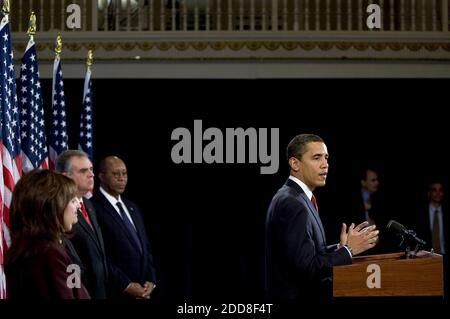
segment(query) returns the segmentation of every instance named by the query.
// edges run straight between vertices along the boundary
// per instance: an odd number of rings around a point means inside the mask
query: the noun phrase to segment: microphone
[[[405,226],[394,220],[390,220],[387,225],[386,228],[388,230],[395,233],[403,238],[402,242],[407,239],[408,240],[416,243],[417,244],[422,246],[427,245],[425,241],[417,237],[416,233],[412,230],[408,230]]]

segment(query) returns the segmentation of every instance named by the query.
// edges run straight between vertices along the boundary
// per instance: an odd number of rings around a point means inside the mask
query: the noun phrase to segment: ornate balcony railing
[[[366,9],[369,4],[378,4],[382,11],[381,28],[377,31],[402,32],[449,32],[449,0],[11,0],[13,31],[22,32],[26,31],[28,18],[31,11],[36,12],[38,18],[40,31],[68,31],[66,20],[69,15],[66,11],[69,4],[76,4],[80,7],[81,19],[80,31],[110,31],[185,32],[189,31],[218,32],[230,31],[234,32],[261,31],[325,32],[329,31],[352,32],[372,31],[366,25],[367,14]]]
[[[88,49],[94,50],[97,76],[112,77],[171,77],[214,76],[235,77],[237,70],[245,77],[272,76],[302,76],[313,70],[324,68],[323,74],[333,74],[344,67],[351,74],[357,71],[351,63],[369,63],[367,69],[361,69],[360,74],[367,75],[374,70],[372,63],[386,63],[380,74],[389,74],[393,68],[391,64],[400,61],[401,73],[419,75],[427,69],[429,74],[450,75],[449,0],[10,0],[11,6],[10,20],[12,24],[15,50],[24,52],[28,38],[26,33],[30,11],[36,12],[38,25],[36,39],[41,63],[51,64],[53,60],[55,39],[58,32],[62,33],[64,47],[63,54],[64,60],[74,62],[65,68],[72,68],[71,77],[83,76],[78,64],[84,60]],[[366,10],[371,3],[380,6],[380,28],[370,29],[366,22],[371,13]],[[74,14],[73,7],[79,8],[80,28],[69,29],[67,22]],[[51,68],[41,68],[46,76],[51,77]],[[407,63],[419,63],[420,67],[414,68]],[[234,68],[230,68],[230,63],[236,63]],[[314,60],[315,64],[303,63]]]

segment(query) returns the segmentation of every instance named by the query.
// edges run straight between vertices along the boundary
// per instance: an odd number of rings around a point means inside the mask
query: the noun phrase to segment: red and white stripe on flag
[[[11,39],[11,35],[8,15],[4,15],[1,21],[0,28],[0,68],[0,109],[1,122],[0,133],[1,147],[0,194],[1,199],[0,214],[1,251],[0,254],[0,299],[6,298],[6,284],[3,266],[4,256],[5,252],[10,244],[9,226],[9,208],[13,189],[20,177],[22,172],[20,128],[18,124],[20,122],[18,108],[18,101],[16,93],[16,87],[13,54]]]

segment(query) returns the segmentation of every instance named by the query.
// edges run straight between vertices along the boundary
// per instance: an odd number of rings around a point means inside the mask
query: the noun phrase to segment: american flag
[[[92,109],[92,96],[91,85],[92,87],[91,78],[91,70],[89,66],[88,66],[85,78],[84,87],[83,100],[83,104],[81,113],[80,126],[80,130],[79,149],[87,153],[91,161],[93,160],[93,143],[92,136],[93,132]]]
[[[19,123],[19,115],[18,110],[15,80],[15,74],[13,62],[13,55],[9,22],[8,15],[4,15],[0,25],[0,124],[2,141],[1,152],[2,171],[0,174],[0,201],[2,204],[0,207],[0,220],[1,224],[0,231],[1,235],[0,254],[0,299],[6,298],[6,288],[5,277],[3,271],[3,254],[10,244],[9,227],[9,207],[14,186],[19,179],[22,171],[21,164],[21,155]]]
[[[50,169],[55,169],[56,160],[59,154],[68,149],[68,139],[66,122],[65,99],[64,92],[63,73],[62,73],[60,56],[57,55],[54,62],[53,72],[52,101],[51,128],[49,134],[49,165]]]
[[[22,160],[23,172],[26,173],[36,168],[48,169],[48,154],[45,134],[44,111],[42,101],[41,86],[40,82],[36,49],[34,41],[31,36],[22,60],[20,75],[19,103],[20,107],[21,143],[22,151]]]
[[[91,74],[92,56],[92,52],[90,49],[88,53],[87,68],[84,84],[83,99],[83,103],[81,112],[80,125],[80,132],[79,143],[78,148],[86,153],[91,161],[93,161],[93,138],[92,140],[93,132],[92,109],[92,87]],[[90,198],[93,196],[93,188],[87,194],[86,192],[85,197]]]

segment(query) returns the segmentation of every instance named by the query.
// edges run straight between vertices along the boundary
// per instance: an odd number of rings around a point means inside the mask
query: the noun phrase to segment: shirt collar
[[[433,213],[437,210],[439,212],[441,212],[442,208],[442,205],[438,207],[433,206],[430,202],[429,207],[430,212],[434,212]]]
[[[291,175],[290,174],[289,179],[290,179],[299,185],[310,200],[312,200],[311,199],[313,195],[312,191],[309,188],[306,184],[299,179]]]
[[[99,189],[100,191],[113,206],[114,207],[116,207],[117,202],[120,202],[123,206],[123,203],[119,194],[118,199],[117,199],[113,196],[108,193],[104,188],[100,187]]]
[[[370,199],[371,195],[367,190],[362,189],[361,191],[362,197],[364,201],[365,202],[366,202]]]

